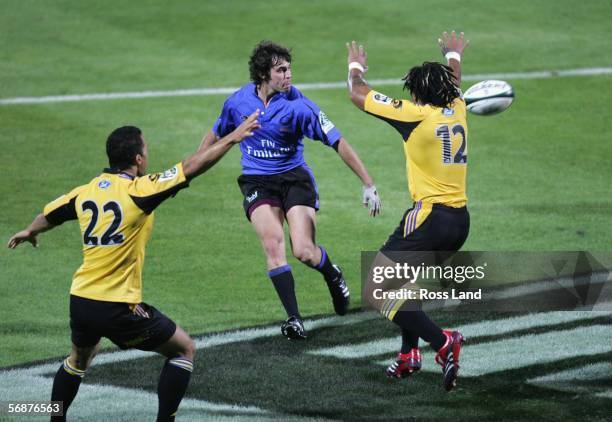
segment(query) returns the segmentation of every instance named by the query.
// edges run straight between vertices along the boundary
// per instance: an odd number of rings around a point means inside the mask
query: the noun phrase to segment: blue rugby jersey
[[[340,139],[341,134],[320,108],[301,93],[297,88],[293,87],[286,93],[281,92],[273,96],[266,108],[257,94],[255,83],[249,83],[234,93],[225,101],[221,114],[213,126],[214,133],[220,138],[230,133],[248,116],[258,108],[261,112],[259,119],[262,128],[255,130],[253,136],[247,138],[240,143],[242,155],[241,163],[245,175],[265,175],[282,173],[305,164],[302,140],[304,136],[320,141],[329,146],[333,146]]]

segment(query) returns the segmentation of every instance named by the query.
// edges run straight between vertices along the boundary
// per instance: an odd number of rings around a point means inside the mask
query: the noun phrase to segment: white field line
[[[114,386],[84,383],[81,387],[79,397],[71,408],[71,415],[74,420],[90,420],[98,418],[106,418],[113,414],[113,419],[132,421],[144,418],[152,420],[155,416],[156,394],[145,391]],[[39,400],[47,398],[51,389],[52,379],[43,377],[43,374],[55,372],[60,362],[56,362],[35,367],[0,371],[0,400]],[[280,416],[255,407],[245,407],[220,403],[211,403],[203,400],[187,399],[182,402],[180,414],[181,420],[200,420],[205,417],[209,420],[268,420]],[[474,337],[482,333],[489,334],[494,330],[502,333],[531,327],[591,318],[611,313],[581,312],[553,312],[549,313],[511,318],[504,322],[496,321],[488,321],[464,326],[465,334]],[[274,326],[211,335],[196,340],[197,347],[202,349],[235,342],[279,335],[278,327]],[[348,325],[379,318],[376,312],[367,312],[342,317],[329,317],[307,322],[307,329],[331,326]],[[98,355],[94,364],[131,360],[151,355],[150,353],[135,351],[121,351]],[[580,336],[582,344],[588,347],[583,352],[589,352],[594,347],[599,350],[596,344],[589,346],[589,342],[599,338],[599,345],[612,343],[605,340],[609,335],[609,327],[605,327],[605,332],[598,325],[595,332],[589,332],[584,340],[579,332],[570,334]],[[399,339],[394,339],[393,350],[397,347]],[[469,375],[469,366],[467,372],[463,375]],[[541,344],[535,340],[534,344]]]
[[[578,300],[582,301],[583,299],[577,291],[577,287],[587,286],[593,283],[605,283],[601,291],[589,290],[589,296],[584,298],[584,302],[594,304],[577,307],[574,311],[597,311],[601,312],[612,311],[612,271],[593,272],[590,276],[578,277],[561,277],[538,281],[528,282],[483,292],[483,297],[481,301],[485,301],[504,300],[532,295],[539,294],[563,288],[567,292],[573,294]],[[449,311],[463,304],[462,300],[449,298],[445,300],[434,300],[426,301],[423,305],[423,311],[433,311],[443,309]]]
[[[100,384],[91,384],[86,382],[80,387],[78,398],[70,408],[71,419],[82,420],[102,420],[112,414],[115,420],[155,420],[157,395],[147,391]],[[43,375],[55,372],[61,363],[59,362],[38,365],[34,367],[0,370],[0,401],[31,401],[48,400],[53,380]],[[217,403],[194,399],[185,399],[181,405],[179,414],[181,420],[253,420],[254,415],[259,420],[266,420],[283,416],[255,407],[248,407],[229,404]],[[210,335],[196,339],[196,348],[201,349],[237,342],[248,341],[271,336],[281,337],[279,326],[270,326]],[[337,316],[305,321],[306,329],[314,329],[324,327],[347,325],[380,318],[379,314],[374,312],[363,312],[341,317]],[[135,350],[102,353],[95,358],[93,365],[125,361],[154,356],[153,353]]]
[[[586,287],[594,283],[603,283],[604,285],[601,291],[597,291],[593,289],[589,289],[589,296],[584,298],[586,303],[593,303],[593,305],[587,305],[574,309],[577,311],[585,310],[594,311],[612,311],[612,303],[608,301],[612,298],[612,271],[603,271],[594,273],[589,276],[579,277],[567,277],[553,278],[545,280],[523,283],[519,285],[513,285],[483,293],[482,301],[505,300],[539,294],[563,288],[566,292],[570,293],[577,299],[581,301],[583,300],[577,290],[578,287]],[[462,300],[450,298],[444,301],[434,300],[425,302],[422,310],[429,311],[441,309],[451,310],[455,307],[462,305]]]
[[[607,353],[612,351],[612,329],[610,325],[595,325],[565,330],[559,330],[510,338],[501,337],[495,341],[473,345],[466,343],[462,349],[460,358],[460,376],[471,377],[479,376],[528,366],[553,362],[564,359]],[[428,350],[422,355],[423,363],[422,371],[438,373],[442,370],[434,361],[435,352]],[[383,367],[391,363],[392,355],[388,360],[375,362]]]
[[[155,393],[142,390],[100,384],[86,381],[80,385],[78,396],[70,408],[69,420],[99,421],[106,420],[129,420],[133,421],[148,420],[154,420],[157,412],[157,397]],[[48,400],[52,389],[53,379],[44,377],[19,374],[18,371],[11,371],[8,375],[3,373],[0,382],[0,397],[2,401],[35,401]],[[179,420],[201,420],[226,414],[231,415],[238,420],[240,416],[272,416],[272,414],[256,407],[213,403],[207,401],[186,398],[182,401],[179,413]],[[193,417],[184,417],[187,413]]]
[[[0,105],[35,104],[108,100],[170,97],[193,96],[227,95],[236,91],[240,87],[221,87],[219,88],[202,88],[156,91],[123,92],[109,93],[98,93],[74,95],[61,95],[34,97],[17,97],[0,99]],[[526,79],[537,79],[559,77],[591,76],[608,75],[612,74],[612,67],[596,67],[594,68],[584,68],[561,70],[550,70],[526,72],[511,72],[482,74],[462,75],[462,81],[477,81],[491,79],[513,80]],[[301,90],[321,90],[346,88],[346,81],[340,82],[324,82],[297,84],[296,87]],[[374,87],[394,85],[398,86],[402,83],[399,79],[378,79],[368,81]]]
[[[594,390],[598,391],[596,387],[587,383],[588,381],[595,380],[609,379],[612,375],[612,362],[603,362],[599,363],[586,365],[581,367],[549,374],[542,376],[529,379],[527,383],[541,387],[570,392],[575,393],[590,393]],[[606,388],[602,386],[595,395],[603,397],[612,397],[612,388]]]
[[[236,342],[250,341],[261,338],[275,336],[280,336],[280,329],[277,325],[268,327],[254,328],[209,335],[195,339],[196,349],[203,349]],[[342,317],[333,316],[314,320],[305,320],[305,328],[308,330],[324,327],[347,325],[374,319],[382,318],[377,312],[361,312]],[[131,349],[131,350],[107,352],[97,355],[94,361],[94,365],[126,361],[154,356],[151,352],[147,352],[138,350]],[[35,376],[39,376],[56,371],[59,364],[59,360],[57,363],[43,364],[31,367],[0,371],[0,383],[7,372],[15,371],[26,375]]]
[[[468,340],[489,335],[500,335],[504,341],[509,341],[502,335],[515,331],[545,327],[565,323],[570,323],[576,321],[593,319],[603,316],[611,316],[612,312],[580,311],[559,311],[557,312],[538,313],[498,320],[489,320],[457,327]],[[396,353],[401,343],[401,335],[395,338],[379,340],[357,344],[336,346],[307,352],[316,355],[337,357],[341,359],[362,358],[379,355]]]

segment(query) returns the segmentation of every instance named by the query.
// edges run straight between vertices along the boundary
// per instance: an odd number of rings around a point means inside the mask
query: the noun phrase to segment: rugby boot
[[[456,385],[459,368],[459,358],[462,345],[465,340],[461,333],[458,331],[454,331],[444,330],[443,333],[446,337],[446,341],[442,348],[437,353],[435,357],[435,362],[442,366],[443,376],[443,386],[446,391],[452,390]]]
[[[399,353],[396,359],[386,370],[387,377],[392,378],[405,378],[420,370],[422,365],[421,358],[421,354],[419,348],[413,348],[407,354]]]
[[[346,314],[348,310],[350,302],[350,293],[345,281],[341,270],[338,265],[332,265],[337,272],[337,276],[331,280],[327,282],[336,315],[337,314],[342,316]]]
[[[303,340],[307,338],[307,335],[303,323],[302,319],[296,316],[290,316],[281,326],[281,332],[287,339],[292,340]]]

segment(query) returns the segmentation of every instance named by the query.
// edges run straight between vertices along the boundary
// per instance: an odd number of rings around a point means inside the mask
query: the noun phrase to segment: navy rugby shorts
[[[249,220],[252,213],[258,206],[266,204],[283,209],[285,213],[292,207],[298,205],[303,205],[319,210],[319,198],[317,186],[312,172],[307,166],[300,166],[283,173],[268,175],[241,175],[238,179],[238,184],[244,197],[243,205],[246,216]]]

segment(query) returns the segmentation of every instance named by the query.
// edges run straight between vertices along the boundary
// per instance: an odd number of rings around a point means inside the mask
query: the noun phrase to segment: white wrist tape
[[[363,66],[358,62],[351,62],[348,66],[349,72],[353,69],[357,69],[361,71],[363,73],[365,70]]]
[[[454,51],[449,51],[451,52],[446,53],[445,58],[446,58],[448,62],[450,59],[454,59],[460,62],[461,60],[461,55],[458,53]]]

